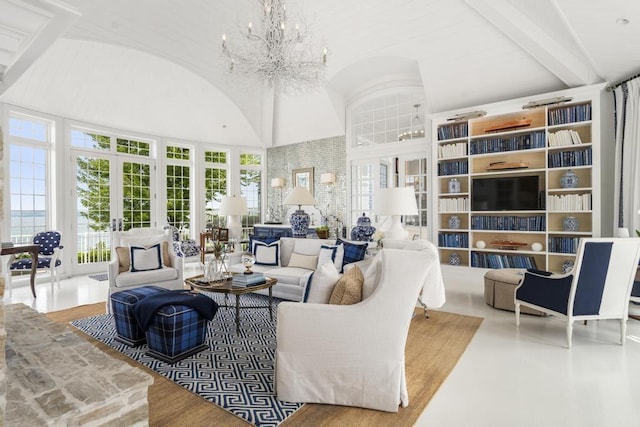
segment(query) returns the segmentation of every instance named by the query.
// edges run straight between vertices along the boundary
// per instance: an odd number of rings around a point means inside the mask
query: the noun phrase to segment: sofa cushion
[[[255,257],[255,264],[260,265],[275,266],[279,265],[279,253],[280,243],[279,241],[275,241],[271,243],[267,243],[260,241],[254,240],[253,243],[252,252]]]
[[[161,269],[155,270],[132,272],[128,271],[120,274],[116,277],[115,284],[116,287],[126,287],[143,284],[152,284],[178,279],[178,270],[172,267],[162,267]]]
[[[363,281],[362,296],[362,300],[364,300],[370,296],[376,288],[379,283],[382,271],[382,264],[381,253],[379,252],[374,258],[363,273]]]
[[[344,254],[342,262],[342,267],[341,271],[345,270],[344,269],[344,265],[354,262],[360,261],[365,258],[366,251],[368,247],[368,243],[361,243],[359,244],[350,242],[340,239],[338,239],[336,243],[343,246],[344,250]]]
[[[306,269],[311,270],[315,270],[317,266],[318,260],[318,255],[305,255],[294,252],[291,256],[288,266],[291,267],[297,267]]]
[[[275,279],[280,283],[299,286],[303,289],[306,285],[308,279],[313,272],[312,270],[296,267],[280,267],[278,268],[271,269],[264,272],[265,276]]]
[[[152,270],[157,270],[162,268],[162,261],[160,244],[158,243],[149,247],[130,246],[131,266],[131,272],[147,271]]]
[[[305,289],[303,297],[303,302],[313,303],[328,304],[331,296],[336,284],[341,276],[333,263],[334,262],[326,262],[316,270],[312,275]]]
[[[348,270],[336,284],[330,298],[329,304],[348,305],[355,304],[362,301],[362,290],[364,278],[362,272],[359,267],[356,266]]]

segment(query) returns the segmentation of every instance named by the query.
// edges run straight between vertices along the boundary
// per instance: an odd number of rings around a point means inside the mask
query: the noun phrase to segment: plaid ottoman
[[[152,295],[167,291],[167,289],[155,286],[144,286],[136,288],[117,292],[112,294],[110,299],[117,333],[116,339],[132,347],[136,347],[146,342],[145,332],[139,326],[133,313],[133,306],[141,300]]]
[[[167,305],[159,309],[146,332],[146,338],[149,348],[147,354],[165,362],[172,364],[202,350],[207,348],[205,341],[207,329],[207,319],[194,309],[184,305]]]

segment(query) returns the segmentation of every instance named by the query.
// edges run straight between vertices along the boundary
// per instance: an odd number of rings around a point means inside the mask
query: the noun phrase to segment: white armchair
[[[112,258],[108,265],[109,289],[106,306],[107,312],[111,313],[110,298],[112,294],[118,291],[148,285],[153,285],[168,289],[183,289],[184,285],[183,274],[183,259],[174,253],[172,245],[172,235],[162,230],[153,228],[138,228],[123,232],[112,232]],[[149,247],[159,242],[162,261],[159,269],[144,269],[136,271],[135,266],[131,269],[130,246]]]
[[[379,283],[371,295],[362,302],[352,305],[305,304],[288,302],[279,303],[278,310],[276,363],[276,388],[278,399],[286,401],[333,404],[368,408],[397,413],[398,405],[407,406],[409,401],[405,377],[404,350],[410,324],[422,286],[430,280],[432,269],[439,268],[438,257],[431,251],[407,251],[395,249],[385,249],[381,251],[382,267]]]

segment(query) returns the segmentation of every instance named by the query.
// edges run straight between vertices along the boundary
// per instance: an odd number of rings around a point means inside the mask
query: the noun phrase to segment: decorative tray
[[[491,242],[491,245],[496,248],[506,250],[516,250],[520,247],[527,246],[528,244],[524,242],[520,242],[508,240],[495,240]]]
[[[532,120],[530,119],[521,119],[519,120],[512,120],[505,122],[489,126],[484,129],[485,133],[490,132],[498,132],[525,127],[531,126]]]

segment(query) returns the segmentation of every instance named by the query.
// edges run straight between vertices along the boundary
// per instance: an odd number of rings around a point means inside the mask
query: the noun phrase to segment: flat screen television
[[[472,186],[471,211],[536,210],[543,209],[542,200],[544,196],[540,193],[538,176],[511,176],[511,177],[477,178],[472,180]]]

